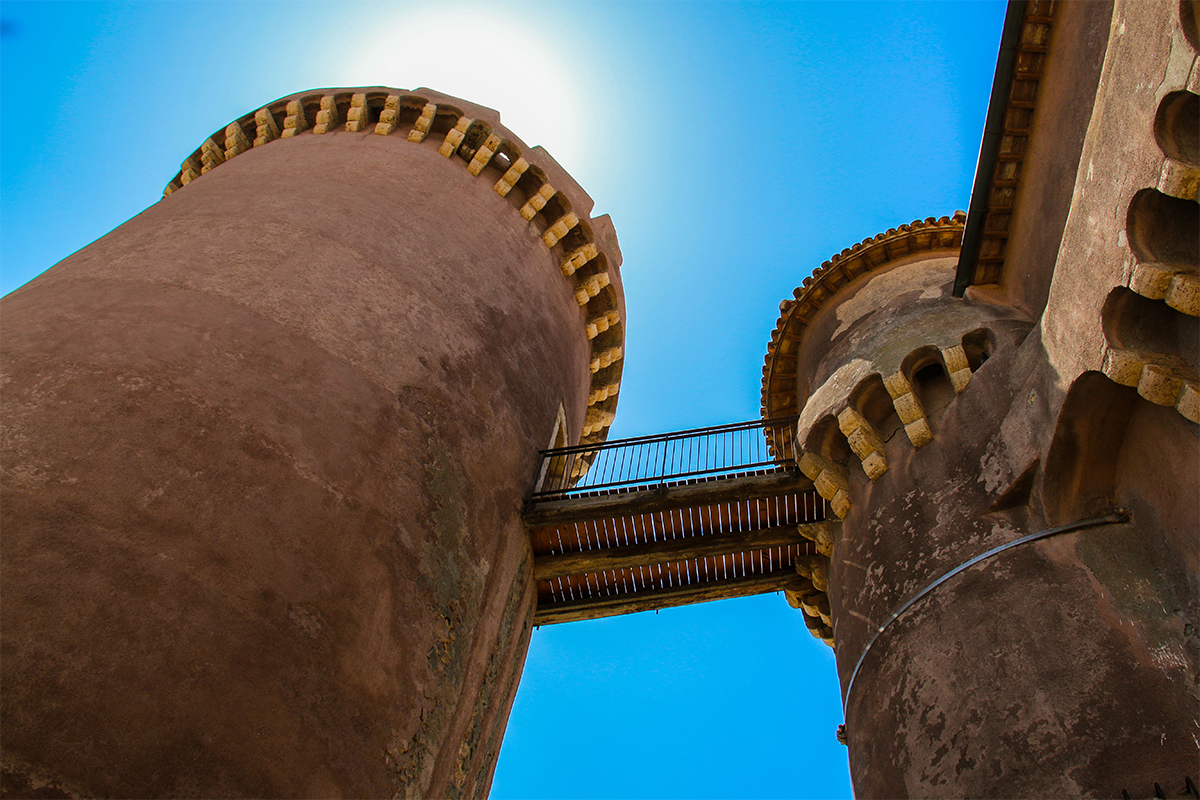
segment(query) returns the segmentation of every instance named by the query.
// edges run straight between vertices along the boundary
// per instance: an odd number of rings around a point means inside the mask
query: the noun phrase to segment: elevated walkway
[[[551,624],[777,591],[796,581],[795,561],[798,556],[817,553],[812,540],[826,515],[826,503],[794,465],[794,416],[612,441],[543,451],[538,481],[523,513],[533,549],[538,602],[535,624]]]

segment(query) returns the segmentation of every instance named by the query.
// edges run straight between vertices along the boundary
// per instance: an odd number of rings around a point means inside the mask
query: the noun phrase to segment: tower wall
[[[1200,673],[1200,529],[1200,394],[1196,229],[1200,158],[1195,146],[1200,34],[1195,3],[1053,4],[1039,1],[1024,5],[1013,86],[1001,111],[1005,135],[982,209],[983,233],[972,285],[963,299],[951,296],[960,241],[937,240],[954,220],[916,222],[858,244],[828,262],[783,305],[764,371],[764,414],[801,408],[802,468],[843,523],[824,559],[805,567],[827,596],[830,624],[821,637],[834,645],[843,693],[851,771],[857,797],[1096,796],[1180,796],[1196,774]],[[1079,96],[1079,108],[1064,112],[1062,98]]]
[[[236,126],[252,141],[253,115],[213,137],[224,162],[209,168],[213,147],[197,152],[160,202],[4,299],[3,732],[6,791],[93,796],[472,796],[486,793],[526,650],[535,603],[527,538],[518,517],[540,449],[550,444],[563,408],[568,442],[602,434],[591,385],[620,366],[593,369],[596,352],[621,334],[619,320],[591,339],[586,324],[598,301],[619,312],[619,257],[607,218],[590,220],[590,201],[543,151],[528,149],[499,125],[495,113],[422,90],[418,96],[382,89],[325,91],[281,99],[258,114],[260,143],[240,149]],[[551,176],[561,189],[528,219],[520,212]],[[506,197],[493,188],[519,158],[531,166]],[[564,276],[570,249],[597,243],[578,275]],[[603,266],[606,287],[579,300],[579,283]],[[569,211],[579,221],[557,239],[546,232]],[[322,96],[337,122],[315,134]],[[434,103],[424,137],[409,135]]]

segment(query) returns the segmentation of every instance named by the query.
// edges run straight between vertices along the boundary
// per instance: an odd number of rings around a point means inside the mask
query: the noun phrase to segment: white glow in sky
[[[596,105],[583,96],[590,86],[578,73],[578,64],[550,24],[530,13],[532,9],[434,4],[406,8],[372,24],[372,33],[348,61],[341,82],[347,85],[383,85],[412,89],[423,86],[501,111],[504,124],[529,145],[542,145],[568,172],[579,168],[589,149],[587,111]]]

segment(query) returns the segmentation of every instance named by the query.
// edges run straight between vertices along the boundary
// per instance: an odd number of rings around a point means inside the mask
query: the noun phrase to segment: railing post
[[[660,486],[665,486],[666,469],[667,455],[671,440],[668,439],[663,442],[663,454],[662,463],[659,472]]]

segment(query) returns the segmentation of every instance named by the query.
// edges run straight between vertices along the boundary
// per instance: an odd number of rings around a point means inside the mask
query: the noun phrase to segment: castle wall
[[[300,134],[245,151],[201,176],[4,299],[3,731],[6,790],[54,796],[478,796],[486,793],[525,654],[535,604],[528,542],[518,516],[541,448],[548,445],[562,404],[571,442],[581,436],[593,374],[583,306],[560,267],[563,251],[542,239],[550,222],[517,214],[525,196],[492,191],[506,162],[473,176],[462,158],[438,153],[445,130],[420,143],[367,130]],[[584,222],[591,201],[575,195]]]
[[[950,297],[956,261],[920,244],[942,221],[915,222],[841,252],[785,301],[764,370],[764,409],[788,407],[782,386],[791,379],[804,451],[798,463],[843,523],[823,556],[800,571],[829,603],[821,638],[834,645],[845,704],[847,742],[856,797],[1084,796],[1179,796],[1200,761],[1200,605],[1197,578],[1200,561],[1200,347],[1197,232],[1200,159],[1195,136],[1200,90],[1200,26],[1195,2],[1112,4],[1028,4],[1022,41],[1046,57],[1035,99],[1029,93],[1030,68],[1005,110],[1029,121],[1026,151],[1004,142],[983,225],[1008,236],[997,283],[971,286],[962,300]],[[861,258],[868,270],[845,269]]]

